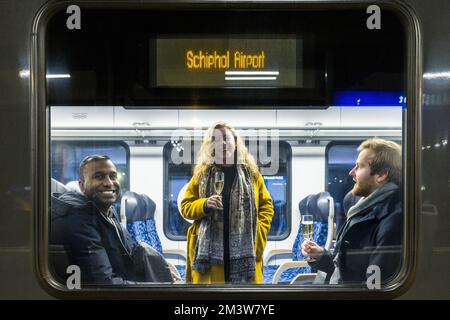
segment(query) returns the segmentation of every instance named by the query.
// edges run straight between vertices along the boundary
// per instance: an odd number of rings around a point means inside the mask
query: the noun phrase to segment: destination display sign
[[[243,87],[258,88],[262,87],[303,88],[303,79],[301,70],[302,64],[302,41],[294,35],[277,35],[272,38],[268,37],[261,38],[248,36],[241,38],[236,36],[224,37],[210,37],[204,38],[184,36],[172,37],[160,35],[156,40],[156,87],[216,87],[220,88],[231,87]]]

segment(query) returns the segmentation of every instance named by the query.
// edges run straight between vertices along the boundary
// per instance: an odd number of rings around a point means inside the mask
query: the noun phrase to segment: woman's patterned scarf
[[[255,275],[255,261],[254,246],[256,235],[257,217],[255,195],[252,180],[248,171],[244,166],[238,165],[235,181],[233,183],[231,189],[229,211],[229,243],[230,265],[230,281],[233,283],[247,283],[253,280]],[[212,210],[200,223],[199,233],[196,245],[193,269],[203,273],[213,265],[224,265],[224,253],[223,232],[224,224],[222,210]],[[214,176],[217,169],[213,166],[206,173],[199,186],[199,193],[201,198],[206,198],[214,194]]]

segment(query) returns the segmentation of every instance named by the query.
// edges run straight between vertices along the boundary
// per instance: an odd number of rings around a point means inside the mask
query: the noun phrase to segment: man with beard
[[[138,282],[173,282],[169,267],[164,258],[153,248],[134,242],[126,229],[122,228],[113,205],[120,193],[120,184],[116,168],[108,156],[87,156],[79,165],[79,185],[81,192],[69,191],[60,196],[57,201],[52,201],[52,243],[59,242],[65,245],[69,259],[69,263],[81,267],[81,284],[132,284]]]
[[[361,144],[358,149],[359,153],[355,166],[349,173],[355,183],[352,191],[353,195],[363,197],[348,210],[347,220],[337,235],[335,248],[332,254],[312,241],[305,240],[302,245],[302,253],[310,259],[310,265],[327,274],[325,282],[332,284],[347,284],[351,283],[366,284],[368,279],[378,267],[380,272],[381,282],[387,282],[398,272],[401,261],[402,218],[401,179],[401,147],[394,142],[380,139],[369,139]]]

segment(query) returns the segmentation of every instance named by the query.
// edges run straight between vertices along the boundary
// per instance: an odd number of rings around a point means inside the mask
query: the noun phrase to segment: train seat
[[[68,189],[65,185],[53,178],[51,178],[51,195],[53,195],[57,197],[68,191]]]
[[[154,218],[154,214],[156,209],[156,203],[146,195],[128,191],[122,195],[120,209],[121,224],[126,227],[135,242],[143,242],[149,245],[156,250],[167,259],[172,270],[176,274],[182,279],[184,280],[186,256],[182,250],[163,250],[161,241],[158,235]],[[184,265],[179,263],[173,263],[170,261],[184,262]]]
[[[301,245],[304,239],[300,225],[298,233],[293,245],[292,251],[284,250],[275,250],[269,253],[265,260],[264,275],[265,282],[274,284],[283,283],[292,283],[297,280],[298,274],[308,274],[308,278],[312,278],[315,271],[310,268],[301,252]],[[301,200],[299,204],[299,210],[301,214],[306,215],[306,214],[313,215],[314,223],[312,240],[328,249],[331,247],[334,233],[334,201],[328,192],[322,192],[310,195]],[[291,256],[292,261],[287,261],[279,265],[274,265],[270,262],[280,257],[285,257],[286,255]]]
[[[345,215],[347,216],[348,210],[358,202],[362,197],[353,195],[351,191],[349,191],[345,196],[343,200],[343,207]]]
[[[72,180],[65,184],[65,188],[69,191],[74,191],[82,193],[81,192],[79,185],[79,182],[76,180]]]
[[[338,234],[340,230],[343,226],[346,221],[347,217],[348,210],[354,205],[361,199],[361,197],[353,195],[351,191],[349,191],[344,197],[342,203],[342,208],[337,209],[335,215],[336,213],[336,234]]]

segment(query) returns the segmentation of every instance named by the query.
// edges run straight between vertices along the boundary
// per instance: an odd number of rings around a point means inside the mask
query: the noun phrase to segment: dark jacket
[[[328,251],[314,264],[318,269],[327,273],[326,283],[328,282],[334,271],[336,265],[338,266],[340,275],[340,283],[362,283],[366,284],[367,279],[372,273],[367,274],[367,268],[371,265],[375,265],[379,267],[381,272],[381,283],[386,282],[397,273],[400,267],[402,252],[401,248],[402,238],[402,205],[400,189],[397,187],[388,197],[356,213],[349,218],[338,234],[333,256]]]
[[[136,245],[131,238],[128,232],[122,228],[116,215],[112,217],[114,224],[109,221],[100,212],[94,203],[78,192],[66,192],[56,201],[52,201],[52,222],[51,227],[52,231],[51,242],[63,244],[67,252],[69,264],[74,264],[79,266],[81,270],[81,282],[85,284],[125,284],[144,280],[134,270],[133,255]]]

